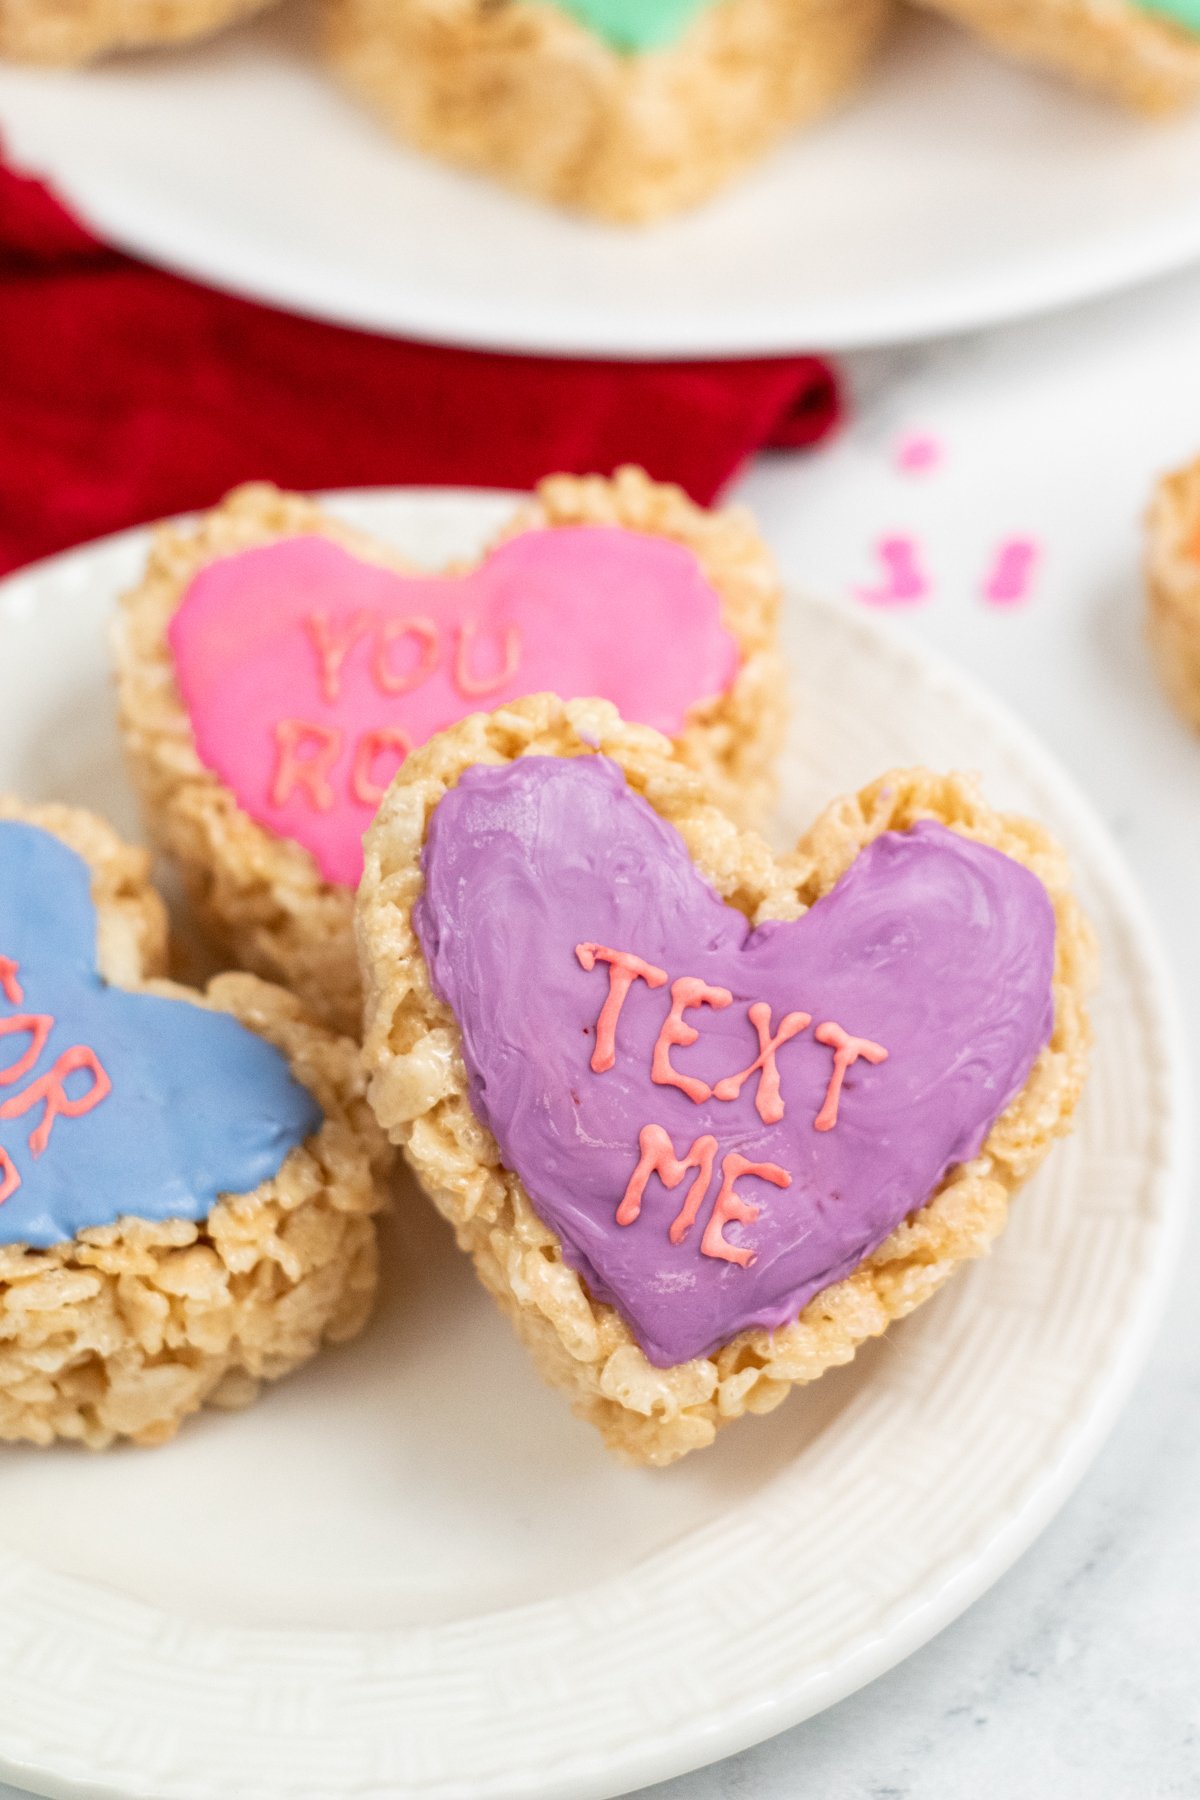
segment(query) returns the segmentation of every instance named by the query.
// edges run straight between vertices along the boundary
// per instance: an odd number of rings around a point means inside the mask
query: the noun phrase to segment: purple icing
[[[931,1194],[949,1167],[975,1156],[995,1120],[1019,1091],[1052,1029],[1053,908],[1039,880],[1012,859],[929,822],[875,840],[833,890],[798,921],[751,927],[698,876],[680,835],[631,790],[612,761],[592,756],[472,768],[440,803],[430,826],[415,924],[436,988],[460,1022],[473,1106],[595,1298],[617,1308],[654,1364],[666,1367],[712,1351],[745,1327],[775,1328],[793,1319],[815,1293],[846,1276]],[[755,1108],[756,1076],[730,1102],[695,1102],[650,1078],[653,1047],[670,1008],[670,989],[633,983],[617,1026],[615,1067],[599,1076],[590,1069],[597,1017],[608,992],[608,968],[582,969],[574,946],[589,941],[632,952],[675,978],[692,975],[734,994],[730,1007],[687,1012],[700,1040],[670,1053],[675,1069],[714,1084],[748,1066],[759,1053],[747,1006],[769,1001],[773,1033],[788,1010],[811,1013],[812,1025],[777,1051],[785,1117],[765,1125]],[[665,1127],[680,1158],[704,1132],[718,1139],[717,1168],[695,1224],[679,1246],[667,1236],[694,1174],[670,1192],[652,1175],[636,1223],[618,1227],[614,1216],[639,1158],[639,1133],[648,1123]],[[701,1254],[700,1244],[728,1151],[790,1171],[790,1188],[744,1175],[736,1192],[762,1210],[754,1224],[727,1223],[724,1239],[755,1251],[749,1268]],[[857,1062],[846,1074],[836,1128],[815,1131],[834,1057],[813,1033],[827,1019],[888,1049],[886,1063]]]

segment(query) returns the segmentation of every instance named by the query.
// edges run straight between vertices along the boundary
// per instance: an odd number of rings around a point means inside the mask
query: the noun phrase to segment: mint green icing
[[[1134,0],[1141,10],[1171,21],[1186,29],[1200,33],[1200,0]],[[636,6],[636,0],[631,0],[631,5]]]
[[[639,52],[664,47],[677,41],[698,14],[715,0],[553,0],[559,7],[618,49]],[[1168,4],[1187,5],[1192,0],[1168,0]]]

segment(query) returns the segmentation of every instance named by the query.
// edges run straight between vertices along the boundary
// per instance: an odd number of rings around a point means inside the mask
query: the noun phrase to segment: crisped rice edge
[[[1151,115],[1171,112],[1200,98],[1200,38],[1163,16],[1153,15],[1126,0],[917,0],[928,9],[942,13],[984,37],[991,45],[1022,61],[1055,69],[1082,85],[1104,92],[1138,111]]]
[[[272,0],[0,0],[0,55],[14,60],[59,66],[77,65],[112,51],[188,41],[211,34],[231,22],[261,11]]]
[[[857,1347],[930,1297],[960,1262],[983,1255],[1004,1225],[1008,1201],[1070,1122],[1085,1080],[1091,1036],[1085,1003],[1095,964],[1092,932],[1070,890],[1066,858],[1041,826],[991,811],[968,778],[919,769],[895,771],[827,809],[789,857],[777,860],[757,835],[740,832],[711,804],[703,783],[655,732],[624,724],[605,702],[562,703],[543,695],[461,724],[424,747],[402,768],[368,837],[366,873],[359,897],[358,932],[367,991],[366,1057],[374,1112],[475,1261],[479,1276],[510,1316],[546,1378],[567,1390],[577,1411],[597,1425],[609,1446],[627,1461],[661,1465],[711,1441],[719,1427],[746,1412],[767,1412],[791,1389],[852,1358]],[[795,1323],[778,1331],[743,1331],[715,1354],[665,1371],[650,1365],[617,1312],[592,1300],[579,1276],[564,1263],[558,1238],[537,1216],[518,1177],[501,1166],[496,1142],[472,1114],[457,1022],[433,991],[410,917],[422,885],[419,858],[429,816],[465,768],[527,754],[590,755],[596,746],[619,763],[631,785],[680,831],[705,879],[753,921],[796,917],[833,886],[861,850],[879,834],[929,817],[1012,856],[1039,877],[1053,902],[1057,925],[1054,1033],[1021,1093],[993,1128],[979,1157],[951,1172],[933,1197],[849,1277],[813,1298]]]
[[[1200,459],[1163,479],[1154,492],[1147,524],[1146,574],[1148,606],[1146,622],[1147,635],[1158,674],[1170,698],[1184,718],[1200,730]]]

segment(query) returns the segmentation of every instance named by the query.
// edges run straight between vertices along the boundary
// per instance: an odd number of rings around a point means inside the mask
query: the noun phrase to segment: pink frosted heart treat
[[[557,478],[475,565],[434,573],[412,571],[386,549],[344,528],[305,501],[262,488],[241,490],[190,536],[161,534],[145,579],[125,602],[118,652],[125,743],[153,833],[181,864],[195,908],[227,956],[288,983],[317,1011],[343,1028],[358,1028],[360,1001],[350,928],[351,901],[362,872],[362,839],[389,784],[411,751],[470,715],[536,693],[611,700],[624,716],[666,733],[742,817],[762,810],[782,717],[782,685],[774,642],[777,587],[767,554],[744,519],[705,512],[628,470],[611,483]]]
[[[366,1052],[374,1110],[517,1323],[542,1368],[622,1453],[652,1463],[671,1461],[742,1411],[763,1411],[917,1305],[1000,1230],[1011,1195],[1070,1121],[1085,1069],[1088,938],[1058,853],[1037,827],[992,813],[965,781],[908,770],[836,804],[789,859],[775,863],[759,839],[732,833],[661,739],[657,753],[602,705],[541,699],[452,730],[410,759],[371,827],[358,913],[368,995]]]

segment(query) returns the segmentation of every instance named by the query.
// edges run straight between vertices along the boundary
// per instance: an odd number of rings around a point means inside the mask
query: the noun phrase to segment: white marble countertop
[[[1141,642],[1140,518],[1153,476],[1200,453],[1200,278],[1194,275],[1053,319],[948,344],[851,359],[857,417],[838,445],[816,458],[762,458],[737,491],[756,511],[787,570],[815,588],[847,596],[880,578],[871,549],[885,535],[913,535],[934,588],[928,602],[892,612],[899,625],[971,669],[1031,722],[1097,803],[1141,879],[1165,942],[1194,1051],[1200,1048],[1200,746],[1160,700]],[[730,1761],[648,1791],[657,1800],[1085,1800],[1195,1800],[1200,1794],[1200,1430],[1200,1339],[1190,1281],[1182,1270],[1154,1355],[1118,1427],[1074,1498],[1020,1563],[958,1622],[901,1667],[823,1716]],[[997,546],[1014,537],[1037,539],[1043,548],[1031,599],[1014,607],[988,606],[979,592]],[[942,468],[917,479],[895,469],[895,447],[907,432],[934,433],[945,448]],[[1187,1248],[1200,1249],[1200,1218]]]
[[[1156,690],[1140,640],[1139,519],[1153,475],[1200,452],[1200,276],[1190,276],[1054,319],[947,344],[850,360],[856,419],[835,446],[817,456],[765,456],[740,484],[791,577],[860,606],[854,589],[879,582],[875,545],[886,536],[911,538],[933,590],[926,601],[893,612],[900,625],[981,676],[1032,723],[1097,802],[1141,877],[1164,937],[1193,1044],[1200,1038],[1200,742],[1174,720]],[[1109,1444],[1060,1518],[988,1596],[910,1661],[822,1717],[727,1762],[648,1791],[661,1800],[950,1800],[1017,1795],[1022,1800],[1193,1800],[1200,1795],[1200,1480],[1200,1341],[1191,1294],[1181,1278],[1151,1363]],[[988,569],[1007,540],[1036,540],[1041,550],[1027,601],[1000,607],[981,597]],[[917,477],[897,468],[896,447],[907,433],[934,434],[944,450],[941,466]]]

